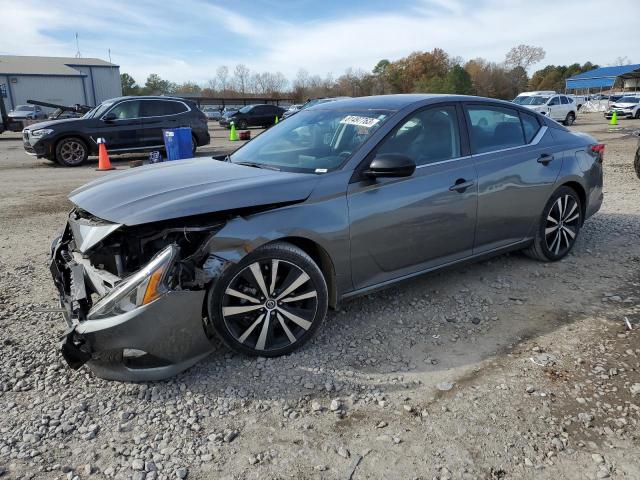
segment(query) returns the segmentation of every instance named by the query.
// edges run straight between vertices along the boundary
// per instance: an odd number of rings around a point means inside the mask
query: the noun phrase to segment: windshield
[[[33,111],[34,109],[35,108],[29,105],[18,105],[17,107],[16,105],[15,111]]]
[[[513,103],[520,105],[523,104],[524,101],[530,98],[531,97],[527,95],[525,96],[517,96],[513,101]]]
[[[102,103],[85,114],[82,118],[98,118],[102,116],[104,112],[110,108],[115,102],[111,101],[107,101]]]
[[[239,110],[240,113],[246,113],[250,112],[253,108],[255,106],[251,105],[247,105]]]
[[[640,102],[640,97],[626,96],[621,98],[616,102],[621,103],[625,103],[636,104]]]
[[[542,105],[546,103],[549,99],[551,97],[539,96],[528,96],[530,97],[525,97],[521,103],[519,104],[524,105]]]
[[[261,134],[230,156],[230,160],[235,163],[250,163],[293,172],[314,173],[324,173],[339,168],[360,146],[364,141],[386,121],[392,112],[380,110],[351,111],[333,110],[305,109]]]

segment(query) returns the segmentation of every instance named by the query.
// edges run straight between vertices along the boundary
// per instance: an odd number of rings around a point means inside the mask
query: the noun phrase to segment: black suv
[[[210,140],[206,117],[193,102],[179,98],[146,96],[148,97],[121,97],[105,101],[80,118],[42,122],[28,126],[23,131],[23,143],[27,153],[58,162],[64,166],[77,166],[86,161],[87,157],[98,153],[97,138],[104,138],[109,153],[126,153],[159,150],[164,149],[163,129],[183,127],[190,127],[192,131],[192,142],[194,154],[197,147],[208,144]]]
[[[274,105],[262,104],[248,105],[235,112],[225,115],[220,119],[219,124],[224,127],[230,128],[230,124],[233,120],[237,129],[245,129],[250,126],[255,126],[266,127],[274,125],[276,116],[280,120],[283,116],[285,109]]]

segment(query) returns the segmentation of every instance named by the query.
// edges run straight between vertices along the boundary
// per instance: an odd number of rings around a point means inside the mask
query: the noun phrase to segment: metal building
[[[0,95],[8,111],[30,99],[65,105],[80,104],[94,106],[105,100],[122,95],[119,66],[96,58],[77,58],[0,55]]]

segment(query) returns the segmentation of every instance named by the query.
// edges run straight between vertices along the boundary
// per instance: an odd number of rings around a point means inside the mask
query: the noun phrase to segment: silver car
[[[477,97],[436,95],[393,95],[339,100],[307,108],[256,137],[229,156],[176,161],[110,174],[71,193],[74,206],[62,236],[53,242],[51,269],[68,325],[61,352],[74,369],[86,363],[100,377],[123,380],[148,380],[169,377],[210,354],[217,338],[234,351],[270,357],[289,353],[307,342],[322,326],[327,310],[346,300],[443,267],[519,249],[542,262],[559,261],[573,249],[584,221],[597,212],[602,202],[602,166],[604,146],[587,135],[575,133],[547,117],[511,103]]]

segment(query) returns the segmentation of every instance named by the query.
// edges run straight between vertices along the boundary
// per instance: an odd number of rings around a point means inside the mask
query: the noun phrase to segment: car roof
[[[438,94],[393,94],[391,95],[383,95],[362,97],[348,98],[320,104],[309,107],[309,110],[345,110],[372,109],[396,111],[411,105],[421,103],[439,103],[447,101],[479,101],[496,103],[500,103],[513,107],[513,103],[501,100],[483,97],[462,95]]]
[[[157,100],[169,100],[186,102],[191,101],[180,97],[164,96],[120,96],[122,97],[117,97],[106,100],[105,101],[115,102],[125,100],[146,100],[150,99]]]

